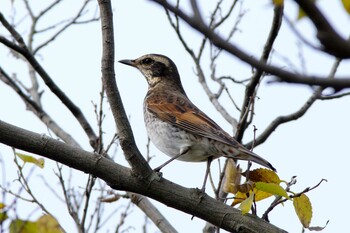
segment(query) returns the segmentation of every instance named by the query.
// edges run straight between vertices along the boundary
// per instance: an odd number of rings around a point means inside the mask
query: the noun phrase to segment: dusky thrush
[[[158,171],[175,159],[192,162],[207,161],[207,168],[202,189],[204,192],[206,182],[209,172],[211,160],[223,156],[235,159],[251,161],[271,169],[276,170],[268,161],[258,155],[247,149],[227,133],[210,118],[193,104],[187,96],[182,85],[177,68],[173,61],[164,55],[152,54],[148,54],[134,60],[121,60],[118,62],[137,68],[144,75],[148,83],[148,91],[144,101],[144,120],[149,138],[158,149],[172,158],[154,170]]]

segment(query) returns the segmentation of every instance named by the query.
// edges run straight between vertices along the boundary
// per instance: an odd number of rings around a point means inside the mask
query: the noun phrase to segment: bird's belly
[[[145,122],[148,134],[153,144],[161,151],[165,154],[171,157],[175,157],[181,153],[186,152],[178,158],[178,160],[194,162],[206,161],[211,155],[215,158],[219,157],[220,155],[217,148],[213,144],[211,139],[205,138],[200,136],[196,136],[186,131],[167,123],[160,120],[152,115],[148,113],[148,116],[145,115]]]

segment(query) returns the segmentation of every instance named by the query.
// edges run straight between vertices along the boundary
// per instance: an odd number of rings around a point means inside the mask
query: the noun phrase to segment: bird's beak
[[[125,60],[121,60],[119,61],[120,63],[135,67],[136,67],[136,62],[134,60],[130,60],[126,59]]]

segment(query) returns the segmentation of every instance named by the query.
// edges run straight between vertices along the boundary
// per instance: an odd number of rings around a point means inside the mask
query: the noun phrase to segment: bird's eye
[[[142,64],[148,65],[154,62],[153,61],[153,60],[149,58],[146,58],[142,60]]]

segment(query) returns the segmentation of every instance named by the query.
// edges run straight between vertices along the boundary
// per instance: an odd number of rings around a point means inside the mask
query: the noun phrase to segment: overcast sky
[[[323,226],[330,219],[329,224],[323,232],[341,232],[348,227],[348,212],[350,205],[346,198],[349,189],[344,175],[349,167],[349,139],[350,125],[349,96],[341,99],[317,102],[302,119],[280,126],[264,144],[256,148],[255,152],[267,159],[277,168],[279,177],[287,181],[296,174],[298,182],[291,190],[298,192],[316,184],[323,178],[329,180],[315,190],[308,193],[313,206],[313,217],[311,225]],[[185,90],[192,101],[232,135],[232,127],[217,113],[198,83],[190,57],[184,50],[170,26],[162,8],[148,1],[136,0],[134,1],[113,1],[115,25],[116,59],[133,59],[148,53],[160,53],[168,56],[177,64]],[[42,50],[38,58],[48,72],[65,93],[80,107],[92,125],[96,126],[92,101],[98,103],[101,84],[100,80],[101,40],[99,22],[86,25],[72,27],[50,45]],[[274,77],[267,77],[260,86],[253,124],[258,128],[258,134],[264,130],[270,122],[278,116],[292,113],[300,108],[312,93],[312,88],[296,85],[267,84]],[[143,123],[142,103],[147,90],[146,81],[136,69],[115,63],[117,83],[141,153],[146,154],[146,133]],[[298,40],[293,34],[287,24],[283,24],[282,29],[275,45],[275,56],[272,62],[288,69],[294,68],[282,58],[288,58],[300,72],[303,64],[308,74],[317,74],[325,76],[330,72],[334,60],[323,53],[315,51],[305,46],[298,49]],[[273,8],[269,1],[259,1],[245,0],[242,7],[245,14],[239,26],[240,30],[234,37],[233,42],[255,57],[260,57],[272,18]],[[25,106],[16,94],[4,84],[0,82],[0,120],[40,133],[48,134],[47,130],[32,113],[25,110]],[[90,150],[87,138],[75,120],[50,91],[42,87],[46,90],[43,95],[43,106],[57,121],[61,126],[74,136],[85,149]],[[200,187],[205,170],[205,163],[189,163],[175,161],[162,170],[164,177],[174,182],[187,187]],[[191,216],[155,202],[162,212],[179,232],[201,232],[205,222],[197,218],[191,220]],[[350,22],[349,17],[341,7],[340,1],[319,1],[323,11],[336,28],[344,37],[349,35]],[[283,206],[277,207],[270,215],[271,222],[281,228],[291,232],[300,232],[302,227],[293,209],[292,202],[288,202]],[[252,69],[237,59],[224,54],[218,65],[218,74],[228,74],[238,79],[250,78]],[[11,73],[15,73],[23,83],[28,84],[26,65],[20,61],[14,60],[5,47],[0,45],[0,66]],[[4,160],[6,165],[6,178],[9,182],[15,179],[16,173],[10,148],[0,144],[0,159]],[[53,162],[47,161],[46,168],[35,172],[32,185],[37,191],[44,187],[38,176],[43,175],[56,184],[57,180],[52,171],[56,167]],[[314,29],[306,18],[295,25],[304,36],[317,45]],[[201,36],[186,25],[182,25],[183,33],[190,45],[197,51]],[[143,219],[139,210],[135,207],[124,225],[134,225],[136,229],[129,232],[140,232]],[[63,208],[56,216],[67,232],[74,232],[75,227]],[[111,113],[106,105],[105,110],[107,115],[105,121],[106,141],[110,140],[115,131]],[[155,155],[151,162],[151,167],[157,167],[169,158],[151,146],[151,155]],[[67,5],[52,14],[42,25],[55,21],[59,17],[69,16]],[[290,20],[294,20],[297,14],[297,9],[293,1],[287,1],[285,11]],[[1,1],[0,10],[6,17],[12,14],[11,1]],[[349,76],[350,66],[349,61],[344,61],[339,68],[338,76]],[[228,108],[234,117],[239,117],[239,113],[233,107],[226,96],[220,102]],[[231,87],[235,89],[233,97],[240,107],[244,88]],[[38,193],[52,210],[59,211],[45,193]],[[242,142],[252,141],[253,131],[249,127]],[[257,203],[260,215],[273,198],[263,203]],[[86,175],[76,171],[74,181],[86,180]],[[213,162],[214,181],[218,181],[217,162]],[[25,20],[20,25],[20,33],[27,33]],[[126,165],[120,151],[115,161]],[[20,209],[21,217],[25,218],[29,215],[25,207]],[[211,6],[201,4],[204,13],[211,12]],[[16,7],[16,15],[20,19],[24,9]],[[0,35],[8,35],[4,28],[0,26]],[[150,233],[158,230],[152,225]],[[304,60],[299,59],[302,52]],[[70,8],[74,13],[74,5]],[[16,0],[15,6],[20,5]],[[136,224],[135,219],[141,222]]]

